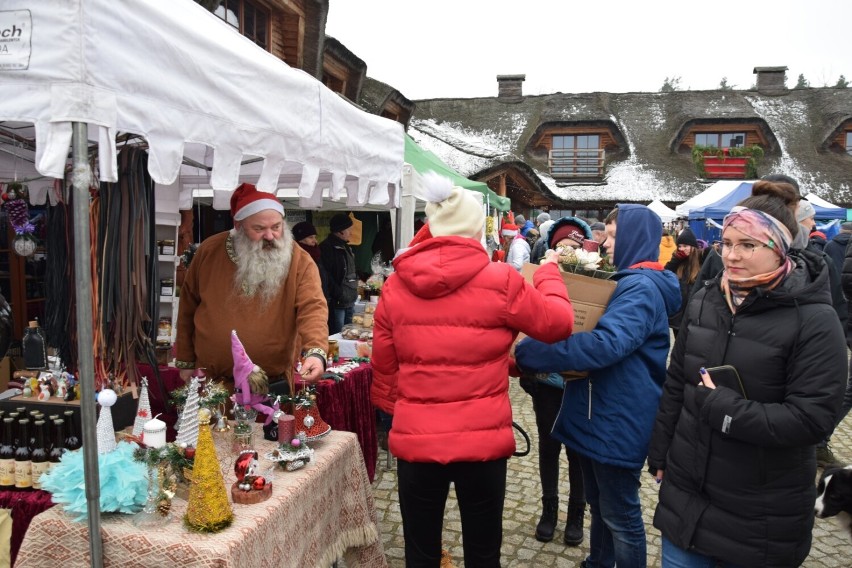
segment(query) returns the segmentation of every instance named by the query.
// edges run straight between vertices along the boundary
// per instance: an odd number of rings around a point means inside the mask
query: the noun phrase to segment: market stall
[[[208,172],[211,188],[231,190],[237,185],[244,161],[262,164],[257,186],[273,191],[283,179],[296,184],[306,207],[321,201],[324,190],[337,196],[345,191],[352,203],[396,204],[403,159],[403,132],[400,124],[362,112],[306,74],[290,68],[243,37],[191,0],[120,2],[108,0],[52,0],[36,3],[13,0],[0,15],[0,25],[15,32],[3,44],[5,52],[0,74],[5,90],[0,115],[0,174],[4,179],[65,178],[70,167],[75,199],[74,242],[88,241],[88,191],[93,182],[90,159],[97,159],[96,179],[118,181],[118,144],[136,144],[148,152],[147,169],[154,183],[171,185],[181,173],[182,163]],[[75,258],[79,359],[89,507],[90,560],[93,566],[102,565],[94,425],[90,250],[79,245]]]

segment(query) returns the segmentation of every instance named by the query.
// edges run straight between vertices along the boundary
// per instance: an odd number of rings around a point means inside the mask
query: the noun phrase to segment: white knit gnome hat
[[[148,382],[146,377],[142,377],[140,380],[141,390],[135,419],[132,434],[135,436],[139,436],[143,431],[144,425],[152,418],[148,390]]]
[[[114,390],[108,389],[102,389],[96,398],[101,407],[96,429],[98,454],[108,454],[116,449],[115,433],[112,419],[111,408],[117,401],[117,396]]]
[[[418,197],[428,202],[425,209],[431,234],[435,237],[452,236],[475,237],[479,231],[484,229],[485,214],[482,205],[470,191],[458,186],[454,186],[451,180],[432,171],[429,171],[422,175],[422,185],[416,192]]]

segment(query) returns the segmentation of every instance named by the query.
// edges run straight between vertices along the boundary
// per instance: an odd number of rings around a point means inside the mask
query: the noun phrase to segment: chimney
[[[523,98],[522,85],[525,79],[525,74],[521,74],[517,75],[497,75],[498,87],[498,99],[512,99],[519,100]]]
[[[786,72],[788,69],[785,65],[778,67],[755,67],[752,72],[757,75],[756,88],[762,94],[783,94],[786,90]]]

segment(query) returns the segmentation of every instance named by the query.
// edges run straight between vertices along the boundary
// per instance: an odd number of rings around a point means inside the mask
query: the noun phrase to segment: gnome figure
[[[234,372],[233,372],[235,387],[238,391],[232,397],[233,402],[244,407],[252,408],[267,415],[265,424],[271,423],[273,414],[275,409],[267,404],[269,389],[267,374],[258,366],[253,364],[237,335],[233,329],[231,339],[234,364]]]

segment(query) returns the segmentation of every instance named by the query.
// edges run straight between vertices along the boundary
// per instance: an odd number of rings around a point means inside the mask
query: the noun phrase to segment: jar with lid
[[[174,278],[166,278],[160,280],[160,296],[173,296],[174,292]]]

